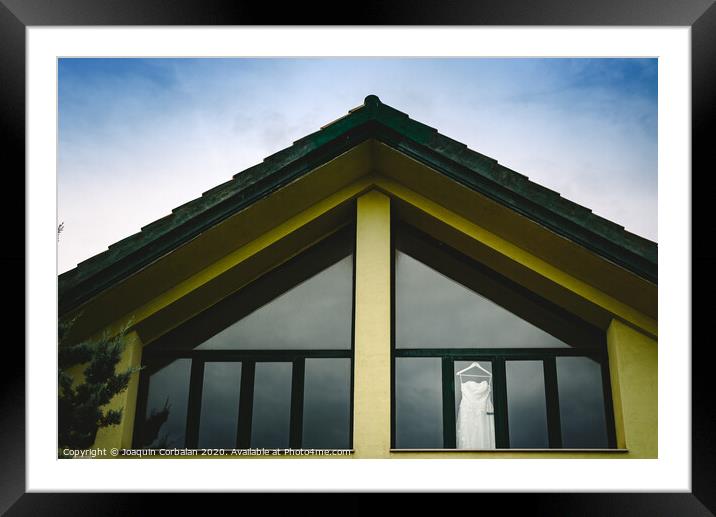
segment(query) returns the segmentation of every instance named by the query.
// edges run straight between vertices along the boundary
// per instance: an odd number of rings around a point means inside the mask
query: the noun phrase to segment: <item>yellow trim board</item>
[[[110,333],[116,333],[130,320],[141,329],[146,328],[148,319],[211,284],[224,291],[222,295],[226,296],[252,280],[262,272],[278,265],[311,244],[349,221],[353,218],[353,204],[358,195],[370,189],[374,182],[372,178],[365,177],[321,201],[225,256],[139,307],[116,320],[108,327]],[[225,282],[226,278],[238,267],[279,244],[295,238],[300,233],[301,237],[289,247],[281,249],[284,253],[279,263],[275,261],[250,268],[254,273],[233,282]],[[174,322],[173,326],[221,299],[221,297],[209,296],[213,301],[208,305],[192,307],[182,320]],[[158,336],[154,331],[150,335],[142,335],[145,345]]]
[[[376,186],[387,189],[389,184],[397,185],[445,210],[455,221],[467,221],[480,228],[483,234],[500,236],[502,241],[510,243],[526,257],[541,257],[541,262],[562,273],[562,277],[576,280],[582,285],[592,286],[604,308],[617,307],[606,299],[616,300],[624,307],[631,307],[632,316],[625,316],[624,309],[613,313],[656,337],[657,287],[600,257],[473,191],[458,184],[402,153],[374,140],[368,140],[238,213],[99,295],[84,306],[82,316],[73,330],[73,340],[78,340],[101,331],[113,322],[136,311],[138,306],[144,310],[167,292],[178,293],[177,286],[212,268],[215,264],[260,241],[277,227],[293,219],[300,219],[306,211],[356,184],[362,184],[366,189]],[[381,181],[371,181],[379,171],[384,175]],[[610,317],[600,317],[601,325],[607,325]],[[553,296],[546,287],[542,286],[547,296]],[[511,274],[526,276],[515,269]],[[440,216],[436,210],[431,214]]]
[[[287,259],[331,230],[331,226],[347,220],[351,202],[372,188],[377,188],[396,199],[401,215],[424,231],[532,289],[539,294],[605,329],[613,317],[621,318],[655,338],[658,330],[656,321],[586,282],[567,273],[498,235],[442,206],[396,181],[377,175],[364,175],[358,180],[327,197],[197,272],[134,310],[116,319],[110,328],[116,332],[131,317],[141,330],[152,325],[143,322],[212,283],[218,287],[217,296],[205,293],[197,297],[197,304],[191,303],[191,307],[174,314],[176,325],[214,302],[236,290],[262,272],[276,266],[276,257],[282,253],[288,253]],[[308,235],[290,249],[286,248],[272,253],[266,253],[269,248],[302,232]],[[141,336],[148,343],[166,330],[171,318],[165,317],[165,322]],[[267,262],[257,258],[257,264],[247,268],[252,274],[242,277],[237,267],[259,257],[262,252],[273,259]],[[331,216],[342,209],[342,216]],[[231,277],[231,283],[220,280]],[[183,303],[187,306],[188,298]]]
[[[425,224],[425,217],[420,221],[414,215],[411,222],[416,222],[423,229],[475,259],[485,261],[486,255],[475,256],[475,251],[462,244],[466,239],[457,239],[440,228],[454,230],[474,243],[478,243],[487,248],[498,256],[521,266],[526,270],[532,272],[601,309],[606,319],[601,325],[604,329],[615,315],[629,322],[653,336],[657,335],[658,330],[656,321],[594,287],[564,272],[525,250],[507,241],[501,237],[437,204],[396,182],[387,178],[379,177],[374,185],[393,197],[399,199],[429,218],[433,224]],[[555,300],[558,304],[563,305],[565,300]],[[406,219],[411,219],[411,215],[407,215]],[[494,267],[495,263],[486,265]]]
[[[650,317],[655,318],[658,310],[656,285],[609,261],[589,250],[549,230],[509,208],[439,173],[422,163],[377,140],[373,145],[373,162],[376,173],[405,186],[443,207],[447,207],[454,213],[515,244],[524,250],[542,258],[548,263],[576,278],[592,285],[607,294],[624,302]]]
[[[69,340],[78,341],[88,336],[101,333],[103,329],[123,316],[134,312],[196,274],[209,268],[218,261],[255,241],[259,240],[279,226],[295,218],[301,219],[302,214],[354,184],[369,174],[372,157],[372,147],[368,141],[360,144],[309,173],[277,190],[214,226],[93,298],[67,317],[81,311],[81,316],[73,327]]]

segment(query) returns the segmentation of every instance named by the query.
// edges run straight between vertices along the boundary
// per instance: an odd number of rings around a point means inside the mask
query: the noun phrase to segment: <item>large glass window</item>
[[[442,415],[443,411],[442,382],[442,366],[440,358],[404,357],[397,357],[395,367],[395,389],[396,397],[395,406],[396,422],[395,445],[399,448],[442,448],[443,436]]]
[[[141,374],[135,447],[242,448],[351,448],[353,335],[354,227],[349,227],[326,239],[145,347],[143,361],[146,367]]]
[[[394,357],[393,370],[393,447],[397,449],[594,448],[614,448],[614,442],[604,333],[531,292],[410,227],[398,223],[394,229],[393,270]]]

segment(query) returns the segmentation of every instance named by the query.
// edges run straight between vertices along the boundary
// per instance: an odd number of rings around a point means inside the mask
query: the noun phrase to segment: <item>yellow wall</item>
[[[127,389],[115,396],[103,409],[107,410],[124,408],[120,424],[106,427],[99,429],[92,448],[131,448],[139,377],[139,372],[134,372],[131,377]],[[114,371],[119,372],[124,371],[130,368],[137,368],[141,366],[142,348],[142,342],[135,330],[126,334],[124,338],[125,346],[121,357]],[[75,385],[84,381],[84,371],[88,364],[82,364],[71,368],[69,372],[75,380]]]
[[[110,448],[131,448],[138,388],[139,371],[131,375],[128,387],[124,392],[117,394],[106,408],[111,409],[124,408],[121,424],[100,429],[94,446]],[[143,346],[137,332],[132,332],[125,337],[125,346],[122,357],[116,368],[117,371],[123,371],[129,368],[138,368],[141,364],[142,350]]]
[[[354,389],[354,458],[599,458],[654,458],[657,454],[657,367],[656,320],[618,299],[562,271],[529,252],[442,206],[394,181],[376,176],[367,176],[329,197],[322,205],[327,210],[355,199],[356,235],[356,294]],[[422,229],[473,257],[482,260],[563,306],[599,324],[607,333],[618,445],[621,451],[524,451],[474,452],[452,451],[404,452],[390,451],[390,290],[390,246],[391,206],[395,213],[398,203],[403,209],[400,213]],[[220,263],[218,276],[294,234],[302,225],[318,219],[323,210],[313,207],[241,248]],[[96,446],[130,446],[137,390],[136,380],[127,392],[118,397],[112,404],[126,404],[123,425],[100,432]],[[124,364],[139,364],[141,357],[141,336],[135,333],[132,346],[128,346]],[[146,307],[172,307],[176,302],[176,290],[171,290],[148,303]],[[137,329],[146,329],[155,315],[148,309],[145,319]],[[290,248],[295,252],[316,239],[312,233],[311,238]],[[184,318],[200,309],[198,305],[184,314]],[[190,281],[195,282],[203,273],[197,273]],[[193,283],[190,290],[202,287]]]
[[[391,371],[390,296],[391,286],[390,263],[390,199],[382,193],[372,191],[358,199],[356,231],[355,338],[354,391],[354,440],[355,457],[372,458],[385,456],[390,446],[390,376]]]
[[[615,319],[609,327],[607,334],[609,362],[614,406],[617,437],[617,446],[629,449],[632,457],[653,458],[658,457],[658,354],[657,343],[649,337],[620,321]]]

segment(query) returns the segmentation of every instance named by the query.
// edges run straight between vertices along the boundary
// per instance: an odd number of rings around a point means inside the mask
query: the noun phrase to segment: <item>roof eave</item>
[[[441,135],[437,130],[411,119],[407,115],[384,104],[376,96],[368,96],[363,106],[312,134],[298,140],[291,146],[268,157],[261,163],[235,175],[233,179],[204,193],[201,197],[174,209],[171,214],[142,228],[141,232],[110,246],[108,250],[81,263],[75,268],[59,276],[59,313],[65,315],[118,282],[146,267],[211,227],[364,141],[373,138],[436,170],[457,182],[496,201],[612,262],[655,284],[658,276],[656,243],[627,232],[624,228],[594,214],[588,209],[563,198],[557,193],[532,182],[525,176],[504,167],[495,160],[469,149],[466,145]]]

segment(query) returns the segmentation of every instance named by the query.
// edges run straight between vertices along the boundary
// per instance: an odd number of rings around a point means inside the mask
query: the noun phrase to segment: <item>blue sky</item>
[[[66,223],[58,245],[59,272],[63,272],[204,192],[361,104],[367,94],[375,94],[395,108],[544,185],[647,238],[657,240],[657,59],[473,59],[441,58],[77,59],[59,60],[58,94],[59,118],[58,187],[58,222]]]

